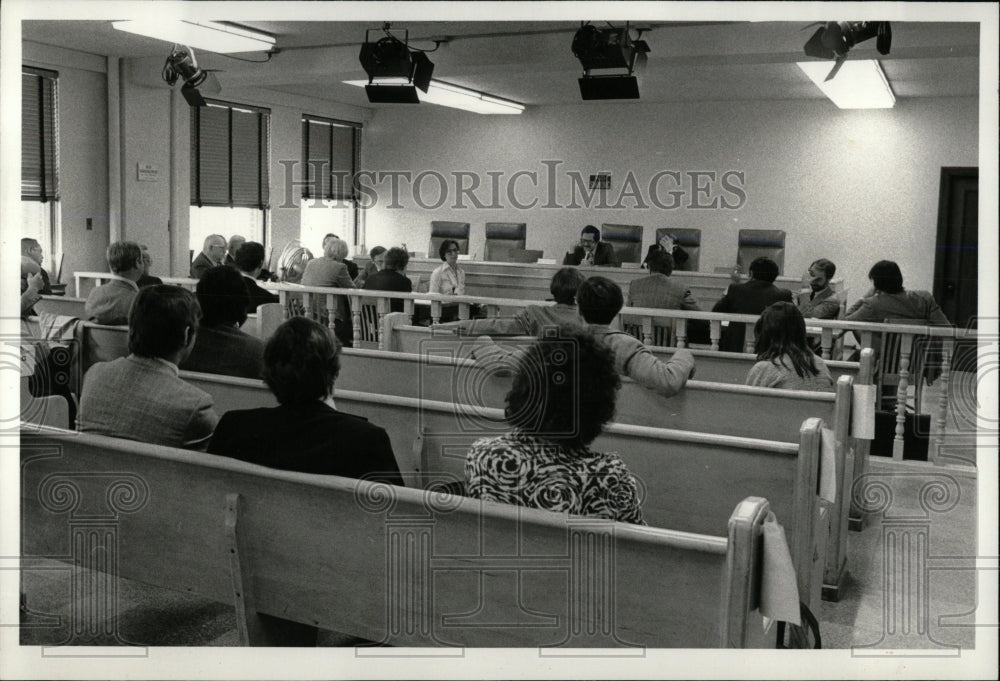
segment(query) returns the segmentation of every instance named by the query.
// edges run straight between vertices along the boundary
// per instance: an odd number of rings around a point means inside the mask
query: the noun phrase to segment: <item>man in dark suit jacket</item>
[[[205,272],[214,267],[224,264],[227,245],[226,239],[222,236],[217,234],[206,236],[203,247],[203,251],[196,256],[192,262],[189,275],[193,278],[199,279],[203,276]]]
[[[142,253],[143,269],[142,274],[136,283],[140,289],[145,287],[163,284],[162,280],[158,277],[149,274],[152,263],[152,258],[148,251],[148,247],[144,244],[140,244],[140,248]]]
[[[278,328],[266,347],[264,379],[279,403],[278,407],[228,411],[220,420],[208,449],[209,452],[283,470],[375,480],[395,485],[404,485],[386,431],[363,418],[338,411],[333,403],[333,385],[340,366],[340,348],[329,329],[315,321],[304,317],[292,317]]]
[[[743,314],[759,314],[772,303],[780,301],[792,302],[792,294],[790,290],[776,287],[773,283],[778,275],[778,266],[772,259],[762,257],[754,260],[750,265],[750,279],[747,283],[730,285],[725,295],[713,307],[712,312],[729,312]],[[745,325],[741,323],[731,323],[723,329],[719,349],[723,351],[744,352]]]
[[[621,263],[612,245],[601,241],[601,233],[594,225],[587,225],[582,229],[579,243],[571,252],[567,252],[562,264],[572,266],[601,266],[620,267]]]
[[[246,310],[247,314],[254,314],[260,305],[279,302],[279,296],[264,289],[256,283],[263,266],[265,252],[263,245],[257,242],[246,242],[238,251],[235,263],[242,274],[249,298]]]
[[[366,290],[375,290],[412,293],[412,283],[409,278],[405,276],[405,271],[409,257],[408,252],[401,248],[395,247],[388,250],[385,255],[383,268],[375,273],[368,276],[363,287]],[[395,312],[402,312],[404,308],[403,300],[393,299],[390,303],[390,311]]]

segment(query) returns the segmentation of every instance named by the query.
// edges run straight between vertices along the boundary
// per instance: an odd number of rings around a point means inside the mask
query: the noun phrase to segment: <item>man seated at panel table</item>
[[[408,293],[412,292],[412,282],[405,274],[409,259],[408,251],[398,247],[394,247],[382,254],[383,266],[374,273],[367,276],[362,289]],[[404,302],[400,299],[391,299],[390,304],[390,312],[404,312]],[[368,299],[364,303],[371,304],[372,300]]]
[[[78,421],[80,431],[162,445],[192,449],[205,449],[218,420],[211,396],[179,378],[178,367],[194,347],[201,314],[195,295],[181,287],[162,285],[144,288],[136,296],[129,318],[129,355],[109,362],[98,362],[87,371],[83,384]]]
[[[109,281],[91,291],[85,304],[85,315],[88,320],[107,325],[120,325],[128,323],[129,310],[139,288],[137,283],[144,270],[141,247],[136,243],[128,241],[118,241],[110,244],[106,251],[107,262],[112,273]]]
[[[254,314],[259,306],[271,303],[277,303],[281,300],[278,295],[270,292],[259,286],[256,282],[263,268],[265,253],[263,245],[256,242],[246,242],[238,251],[235,261],[237,269],[241,272],[248,295],[246,310],[248,314]]]
[[[279,403],[278,407],[228,411],[221,419],[209,446],[208,452],[283,470],[375,480],[399,486],[404,484],[386,431],[361,417],[338,411],[334,401],[334,384],[340,369],[340,345],[327,327],[305,317],[293,317],[281,325],[267,343],[264,358],[264,380]]]
[[[582,229],[579,242],[571,252],[567,252],[562,264],[572,266],[601,266],[620,267],[621,263],[612,245],[601,241],[601,234],[599,229],[592,225],[587,225]]]
[[[369,252],[369,260],[354,280],[355,285],[359,288],[364,288],[368,278],[384,268],[385,264],[385,256],[387,249],[382,246],[375,246]]]
[[[231,236],[228,242],[227,250],[223,264],[230,266],[236,266],[236,255],[242,246],[246,243],[246,239],[244,236],[236,234]]]
[[[759,314],[772,303],[782,301],[792,302],[792,294],[790,290],[776,287],[773,282],[777,279],[779,270],[778,265],[768,257],[760,257],[751,262],[749,269],[750,280],[742,284],[731,284],[724,295],[713,307],[712,312],[728,312],[742,314]],[[719,345],[719,351],[743,352],[745,339],[745,323],[731,323],[723,328]]]
[[[834,263],[826,259],[818,259],[811,264],[807,272],[809,279],[809,290],[799,292],[796,303],[799,310],[805,318],[830,319],[835,319],[839,316],[840,308],[840,300],[830,285],[830,282],[836,273],[836,267]]]
[[[543,336],[546,330],[556,327],[573,327],[582,328],[585,324],[576,305],[577,290],[586,278],[575,267],[563,267],[553,275],[550,285],[550,290],[556,305],[528,305],[521,311],[512,317],[501,317],[466,320],[440,326],[454,326],[471,335],[481,335],[488,334],[496,336],[510,335],[515,336],[522,335]]]
[[[615,282],[603,277],[595,276],[585,280],[578,290],[579,311],[595,336],[614,352],[616,369],[622,376],[627,376],[646,388],[668,397],[677,394],[694,374],[695,366],[694,356],[688,349],[677,349],[668,362],[661,361],[640,341],[629,334],[612,329],[610,325],[623,307],[623,297],[621,289]]]
[[[200,279],[206,271],[214,267],[225,264],[225,259],[227,247],[226,239],[222,235],[216,234],[207,236],[203,244],[203,251],[196,256],[192,262],[190,269],[190,277]]]
[[[675,270],[681,271],[687,269],[685,266],[690,258],[689,254],[682,248],[676,244],[677,237],[672,234],[665,234],[658,242],[650,245],[647,252],[646,261],[655,253],[659,252],[671,256],[673,260]],[[645,260],[643,266],[647,267]]]
[[[241,331],[239,327],[246,321],[249,298],[243,276],[232,267],[220,266],[206,272],[197,285],[196,294],[203,314],[196,342],[192,350],[180,367],[184,370],[256,379],[262,376],[264,344],[260,339]]]

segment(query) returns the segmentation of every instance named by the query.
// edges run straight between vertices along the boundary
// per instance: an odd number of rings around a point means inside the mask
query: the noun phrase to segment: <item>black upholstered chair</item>
[[[675,263],[674,269],[680,271],[699,271],[701,238],[701,229],[671,228],[658,228],[655,233],[655,239],[657,244],[667,233],[676,236],[675,245],[681,248],[688,256],[688,260],[682,264]]]
[[[439,255],[439,249],[441,242],[448,238],[454,240],[459,244],[460,253],[467,255],[469,251],[469,243],[470,223],[442,221],[431,221],[431,236],[428,248],[427,258],[437,259]]]
[[[750,263],[758,257],[768,257],[778,265],[779,274],[783,274],[786,232],[782,230],[765,230],[743,229],[738,231],[738,241],[737,264],[741,272],[748,273]]]
[[[601,225],[601,240],[612,245],[621,263],[640,263],[642,259],[642,243],[643,227],[638,225],[610,224],[606,223]]]
[[[526,241],[526,223],[486,222],[485,227],[485,241],[484,260],[495,262],[511,262],[510,251],[525,249]]]

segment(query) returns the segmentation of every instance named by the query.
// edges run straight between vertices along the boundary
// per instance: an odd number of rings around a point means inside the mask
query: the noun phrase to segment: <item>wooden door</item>
[[[976,327],[978,299],[978,168],[945,168],[941,171],[941,180],[933,294],[945,315],[959,328]],[[975,371],[975,346],[968,348],[956,348],[954,367]]]

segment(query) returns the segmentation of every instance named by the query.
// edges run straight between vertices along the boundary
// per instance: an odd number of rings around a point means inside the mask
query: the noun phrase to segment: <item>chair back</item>
[[[511,259],[510,252],[517,250],[524,250],[526,243],[526,223],[486,222],[485,227],[485,239],[484,260],[492,262],[520,262]]]
[[[367,303],[361,304],[361,320],[360,343],[354,346],[363,349],[378,349],[379,336],[377,308],[375,304]]]
[[[619,260],[623,263],[640,263],[642,258],[642,245],[643,227],[638,225],[610,224],[606,223],[601,225],[601,240],[611,244]]]
[[[758,257],[768,257],[778,265],[779,275],[783,274],[786,232],[782,230],[767,230],[741,229],[738,233],[737,265],[743,273],[748,273],[750,264]]]
[[[428,247],[427,257],[431,259],[439,258],[439,250],[441,242],[447,239],[455,240],[459,244],[460,254],[467,255],[469,251],[469,242],[470,224],[466,222],[431,221],[431,236]]]
[[[509,251],[507,261],[513,263],[536,263],[543,255],[543,250],[521,249],[514,249]]]
[[[688,256],[688,260],[682,264],[674,263],[674,270],[679,271],[699,271],[700,257],[701,229],[663,228],[658,228],[655,233],[655,244],[659,242],[667,233],[676,236],[675,244],[684,250]]]
[[[879,350],[876,377],[877,393],[877,404],[882,405],[883,400],[890,402],[889,408],[894,410],[890,401],[895,399],[896,390],[886,391],[886,388],[892,386],[898,388],[900,381],[899,373],[902,353],[904,348],[909,355],[908,376],[908,385],[914,387],[915,395],[914,409],[919,413],[920,405],[920,396],[925,380],[924,371],[931,345],[927,336],[912,336],[912,345],[905,347],[904,334],[896,333],[883,333],[878,344]],[[888,318],[883,321],[888,324],[915,326],[927,326],[927,320],[917,319]]]

